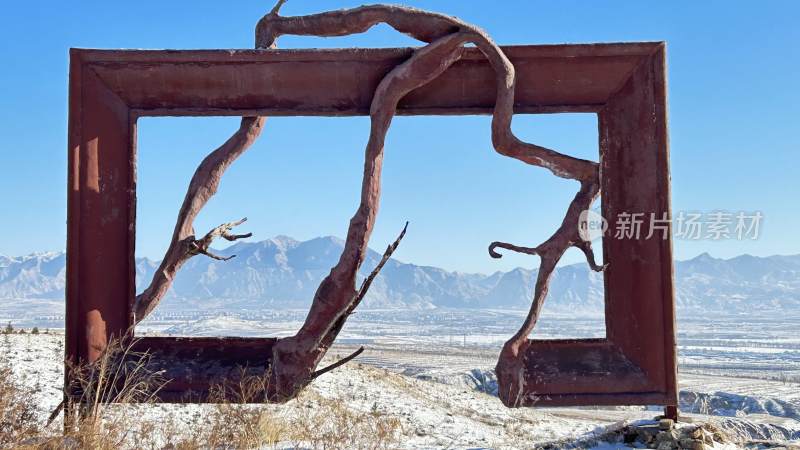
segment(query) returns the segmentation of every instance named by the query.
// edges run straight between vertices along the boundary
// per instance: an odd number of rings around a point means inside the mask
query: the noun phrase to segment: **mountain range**
[[[238,255],[229,261],[219,261],[200,256],[190,259],[179,273],[170,292],[160,307],[162,312],[214,308],[229,310],[249,310],[307,307],[320,281],[337,261],[344,243],[336,237],[322,237],[304,241],[280,236],[259,242],[240,242],[217,252],[223,256]],[[800,255],[761,257],[744,255],[729,259],[718,259],[705,253],[693,259],[676,262],[676,299],[679,312],[710,311],[741,313],[760,311],[800,310]],[[520,268],[488,275],[454,272],[435,267],[421,266],[390,259],[373,284],[363,303],[363,308],[528,308],[537,271]],[[49,252],[16,257],[0,256],[0,302],[21,299],[63,299],[66,260],[64,252]],[[552,279],[545,311],[588,315],[601,313],[603,308],[603,275],[591,271],[585,263],[557,267]],[[158,262],[139,257],[136,261],[136,287],[141,290],[158,266]],[[360,273],[363,278],[377,263],[382,255],[370,250]]]

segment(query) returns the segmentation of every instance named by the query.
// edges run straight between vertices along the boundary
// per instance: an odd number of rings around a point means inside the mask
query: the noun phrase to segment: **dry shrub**
[[[112,340],[99,359],[93,363],[76,366],[72,365],[67,368],[73,381],[72,390],[78,394],[77,399],[73,401],[72,410],[82,412],[83,421],[99,423],[106,413],[109,406],[124,403],[150,404],[154,402],[156,393],[163,387],[166,382],[159,373],[148,369],[150,354],[132,351],[136,340],[131,340],[125,344],[117,340]]]
[[[38,422],[41,412],[36,410],[30,390],[13,382],[8,362],[0,362],[0,448],[44,449],[87,448],[103,450],[142,449],[170,449],[174,450],[284,448],[289,447],[323,449],[382,449],[396,447],[401,422],[374,409],[366,412],[348,408],[342,399],[328,399],[312,391],[285,405],[261,405],[268,377],[248,376],[244,370],[236,382],[212,389],[211,399],[214,403],[203,406],[193,420],[179,414],[181,406],[175,405],[162,409],[155,404],[154,394],[168,381],[148,369],[149,354],[132,352],[132,342],[122,343],[114,341],[94,364],[68,368],[74,381],[70,389],[76,398],[65,407],[70,426],[62,430],[62,420],[55,420],[49,428]]]
[[[154,431],[160,435],[162,448],[181,450],[208,449],[242,449],[271,448],[281,440],[285,430],[285,423],[274,415],[267,406],[261,404],[265,390],[267,377],[247,375],[247,370],[242,370],[241,375],[233,382],[228,382],[211,388],[209,400],[212,403],[202,406],[206,410],[202,417],[198,417],[190,424],[183,423],[177,424],[173,417],[165,418]]]
[[[268,383],[268,374],[260,376],[250,375],[244,367],[235,381],[216,386],[211,389],[209,400],[214,404],[213,409],[197,435],[193,439],[200,447],[213,448],[261,448],[274,445],[281,440],[285,432],[285,423],[271,412],[268,407],[262,404]],[[183,445],[189,444],[184,441]]]
[[[69,388],[73,395],[63,406],[67,425],[61,433],[59,420],[54,421],[51,428],[19,443],[26,448],[50,449],[73,448],[89,448],[103,450],[117,450],[121,448],[141,448],[142,439],[149,436],[141,432],[149,425],[137,414],[143,407],[139,405],[133,406],[125,403],[149,404],[153,402],[153,396],[165,382],[158,374],[147,370],[149,355],[145,353],[137,353],[132,350],[133,342],[129,340],[125,343],[113,339],[98,360],[90,364],[68,365],[67,369],[70,373],[72,382]]]
[[[4,354],[0,354],[0,448],[8,448],[16,446],[20,443],[37,435],[40,431],[41,424],[37,421],[38,414],[31,393],[21,385],[15,381],[10,364]]]
[[[209,448],[233,448],[237,449],[254,448],[260,448],[273,445],[281,441],[286,429],[284,422],[276,417],[263,406],[259,405],[233,404],[218,404],[210,417],[208,423],[202,430],[200,434],[200,445]]]
[[[176,436],[176,440],[168,440],[171,448],[183,450],[206,448],[219,449],[262,448],[283,448],[287,447],[321,449],[383,449],[396,447],[400,430],[400,419],[385,416],[375,408],[369,412],[356,411],[347,407],[341,399],[329,399],[310,391],[285,405],[262,405],[269,377],[247,375],[244,369],[235,382],[217,386],[212,390],[210,400],[215,403],[212,411],[195,429],[191,438]]]
[[[355,410],[346,406],[341,398],[326,398],[313,392],[308,392],[300,395],[302,404],[298,415],[290,421],[289,439],[296,448],[333,449],[347,448],[376,450],[396,447],[401,430],[401,421],[397,418],[386,415],[374,408],[368,412]]]

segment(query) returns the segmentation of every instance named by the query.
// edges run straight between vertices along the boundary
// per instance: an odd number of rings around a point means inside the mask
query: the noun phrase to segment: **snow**
[[[348,408],[364,411],[379,411],[401,419],[405,433],[402,446],[409,449],[443,447],[491,447],[525,445],[573,438],[590,432],[597,426],[596,421],[568,418],[531,409],[507,409],[496,397],[461,387],[423,381],[386,370],[356,363],[347,365],[318,379],[309,387],[310,391],[325,398],[345,400]],[[15,373],[24,384],[33,389],[42,414],[46,415],[57,406],[61,399],[63,335],[15,335],[2,338],[3,353],[13,361]],[[189,407],[169,405],[157,405],[142,413],[153,415],[175,412],[186,416],[204,405]],[[286,405],[269,405],[274,409],[286,409],[285,415],[303,407],[302,401],[293,401]]]
[[[592,442],[596,449],[619,448],[621,444],[614,442],[593,442],[607,431],[631,422],[652,420],[657,411],[637,407],[601,408],[505,408],[496,397],[485,392],[463,375],[488,370],[493,361],[491,350],[449,348],[437,356],[434,352],[385,342],[371,344],[363,355],[354,361],[317,379],[308,389],[308,394],[285,405],[267,405],[270,409],[283,417],[299,416],[315,396],[342,401],[347,408],[363,412],[375,411],[400,420],[402,449],[439,448],[528,448],[550,444],[561,446],[573,442]],[[44,335],[5,335],[0,338],[0,351],[14,362],[15,375],[34,391],[34,397],[45,417],[61,400],[63,344],[63,334],[52,333]],[[692,414],[687,414],[694,421],[733,421],[729,425],[758,437],[793,436],[800,439],[800,422],[792,418],[761,415],[721,418]],[[799,389],[776,382],[730,378],[706,375],[692,375],[682,378],[683,389],[701,389],[705,385],[720,393],[727,389],[728,395],[780,393]],[[156,405],[142,407],[136,412],[152,418],[170,415],[184,421],[204,412],[205,405]],[[337,345],[330,351],[330,358],[336,358],[349,353],[355,346]],[[716,449],[737,448],[718,445]]]

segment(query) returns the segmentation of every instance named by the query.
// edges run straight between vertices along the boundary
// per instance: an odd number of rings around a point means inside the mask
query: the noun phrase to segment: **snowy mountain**
[[[49,252],[47,253],[36,253],[20,257],[11,257],[0,255],[0,298],[12,299],[17,298],[58,298],[63,297],[63,291],[65,282],[66,260],[65,252]]]
[[[278,237],[255,243],[240,242],[217,253],[224,255],[237,254],[236,258],[226,262],[200,257],[192,258],[180,272],[163,306],[170,308],[216,308],[238,310],[259,310],[266,306],[272,309],[307,306],[321,280],[337,261],[344,242],[335,237],[323,237],[301,242],[285,236]],[[800,255],[763,257],[744,255],[726,260],[703,254],[693,259],[676,263],[676,287],[678,307],[682,311],[727,311],[739,312],[777,310],[800,307]],[[367,308],[528,308],[537,270],[518,269],[488,275],[451,272],[438,268],[404,263],[391,259],[374,283],[363,305]],[[65,255],[61,253],[39,253],[21,257],[0,256],[0,299],[59,299],[63,297]],[[553,277],[546,309],[552,312],[601,312],[603,305],[603,276],[590,271],[584,263],[558,267]],[[137,286],[141,289],[157,267],[157,262],[146,259],[137,259]],[[380,254],[370,250],[360,276],[366,275],[380,259]]]

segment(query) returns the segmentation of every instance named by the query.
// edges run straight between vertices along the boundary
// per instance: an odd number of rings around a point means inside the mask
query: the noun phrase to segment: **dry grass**
[[[376,410],[364,411],[349,408],[342,399],[328,399],[310,391],[286,405],[270,405],[256,404],[266,387],[264,378],[243,377],[233,386],[221,386],[212,393],[214,404],[192,407],[197,412],[191,420],[180,414],[181,406],[164,407],[154,404],[153,394],[167,381],[146,369],[150,356],[133,352],[130,347],[115,341],[95,364],[70,368],[75,382],[71,388],[77,399],[66,407],[70,426],[62,430],[62,420],[56,420],[48,427],[43,420],[49,412],[37,410],[30,390],[15,381],[8,361],[0,354],[0,448],[44,449],[87,448],[103,450],[144,449],[170,449],[181,450],[214,449],[296,448],[335,449],[344,448],[377,450],[396,447],[400,436],[400,421]]]
[[[37,436],[40,432],[42,424],[37,420],[38,414],[35,406],[32,401],[32,396],[19,384],[14,379],[9,361],[5,358],[4,353],[0,353],[0,448],[6,448],[13,447],[25,440]]]
[[[210,410],[203,420],[196,422],[191,438],[184,433],[173,433],[171,437],[165,440],[167,446],[177,449],[224,448],[269,448],[283,440],[287,425],[271,411],[269,407],[257,403],[262,398],[267,386],[267,377],[247,376],[244,370],[235,383],[215,387],[210,394],[211,405],[205,407]]]
[[[66,421],[55,420],[50,426],[41,426],[34,435],[14,435],[15,444],[20,448],[54,449],[61,448],[89,448],[103,450],[115,450],[128,447],[135,448],[143,435],[141,430],[149,425],[136,419],[136,410],[143,406],[123,407],[123,403],[149,404],[153,401],[153,392],[157,391],[164,382],[157,373],[151,373],[145,369],[149,355],[132,352],[132,344],[122,345],[118,340],[110,343],[102,357],[92,364],[68,367],[74,381],[70,388],[74,395],[73,400],[66,403],[63,409]],[[23,390],[18,386],[20,396],[30,397],[30,393]],[[62,423],[69,423],[62,429]]]
[[[402,430],[400,419],[385,414],[374,408],[370,411],[360,411],[348,407],[341,398],[326,398],[313,392],[305,392],[300,399],[303,406],[298,414],[289,423],[287,439],[295,448],[306,447],[317,449],[337,449],[341,448],[375,450],[392,448],[396,446]]]

